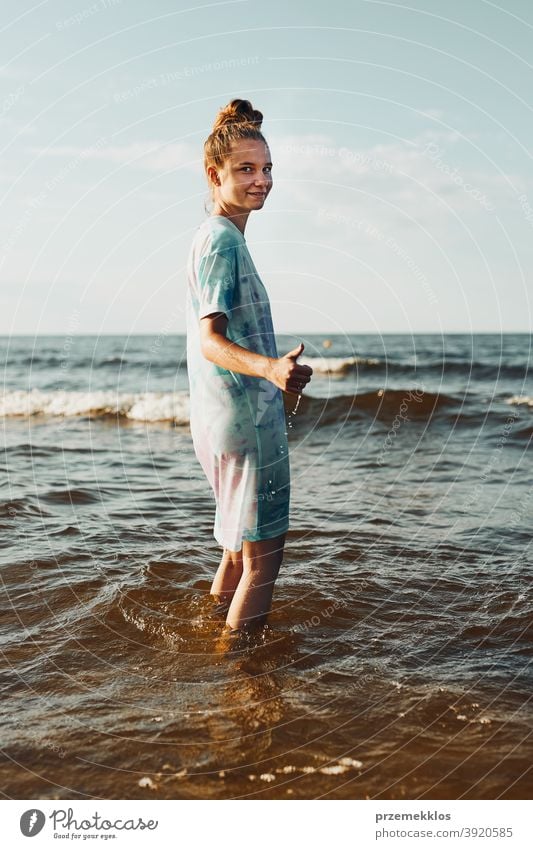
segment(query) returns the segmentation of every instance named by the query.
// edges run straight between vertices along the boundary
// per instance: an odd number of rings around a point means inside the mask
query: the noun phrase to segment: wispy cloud
[[[450,210],[462,214],[489,214],[524,183],[517,175],[496,172],[487,162],[487,169],[464,166],[464,146],[471,143],[472,137],[466,140],[454,130],[428,130],[410,139],[379,143],[368,147],[341,145],[328,134],[297,135],[278,137],[270,141],[274,164],[274,178],[282,176],[285,191],[307,203],[310,209],[328,205],[340,212],[354,208],[353,190],[357,191],[357,207],[367,215],[372,209],[381,215],[402,215],[420,220],[423,216],[447,214]],[[297,181],[291,185],[291,178]]]
[[[71,159],[99,160],[134,166],[144,170],[163,172],[180,167],[187,167],[193,170],[199,170],[198,149],[187,143],[167,143],[157,140],[141,142],[133,142],[126,145],[111,145],[103,143],[85,148],[80,146],[70,145],[63,145],[46,148],[33,147],[29,149],[32,154],[42,156]]]

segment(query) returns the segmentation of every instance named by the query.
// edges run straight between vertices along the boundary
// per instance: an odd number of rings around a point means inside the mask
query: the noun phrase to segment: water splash
[[[298,396],[294,409],[289,412],[287,418],[287,422],[288,428],[292,428],[293,426],[293,422],[291,421],[292,417],[296,415],[301,399],[302,395],[298,393]]]

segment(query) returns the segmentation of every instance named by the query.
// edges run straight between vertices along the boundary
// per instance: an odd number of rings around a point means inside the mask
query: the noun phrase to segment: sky
[[[236,97],[248,98],[261,113],[273,164],[273,188],[262,210],[251,212],[244,231],[248,247],[269,295],[277,333],[355,333],[530,332],[532,325],[533,214],[532,116],[533,6],[528,0],[424,0],[333,0],[327,3],[245,0],[209,3],[174,0],[63,0],[31,3],[10,0],[2,3],[0,91],[0,334],[185,333],[186,262],[195,231],[206,217],[207,185],[203,168],[203,147],[218,110]]]

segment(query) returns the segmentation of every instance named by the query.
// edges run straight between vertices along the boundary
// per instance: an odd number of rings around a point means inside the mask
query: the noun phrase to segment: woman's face
[[[272,182],[270,154],[268,147],[264,142],[258,140],[242,139],[233,143],[231,151],[222,170],[210,169],[215,180],[219,179],[220,184],[215,186],[215,200],[219,206],[232,214],[236,214],[261,209],[272,187]]]

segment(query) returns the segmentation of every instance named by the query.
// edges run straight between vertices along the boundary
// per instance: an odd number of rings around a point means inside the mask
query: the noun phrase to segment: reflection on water
[[[104,351],[93,352],[94,339],[75,343],[66,375],[53,364],[63,340],[44,341],[31,375],[46,393],[65,383],[62,399],[34,398],[32,403],[60,404],[65,417],[22,414],[29,342],[20,342],[6,377],[11,391],[4,425],[4,459],[9,484],[0,502],[0,521],[4,545],[0,557],[4,602],[0,609],[3,697],[0,713],[3,752],[0,773],[4,793],[13,798],[530,798],[533,790],[531,724],[533,630],[530,442],[532,409],[524,400],[529,351],[523,337],[476,339],[457,337],[416,337],[416,358],[404,337],[357,341],[359,359],[345,369],[352,342],[333,338],[335,381],[324,368],[315,383],[315,398],[303,396],[291,429],[291,524],[268,627],[262,634],[236,639],[222,635],[224,616],[208,595],[222,552],[213,538],[214,502],[193,452],[188,426],[152,420],[167,413],[166,396],[141,403],[129,396],[144,384],[150,339],[98,340]],[[169,393],[178,357],[161,351],[150,375],[150,389]],[[121,409],[114,417],[105,404],[118,379],[114,360],[121,364]],[[96,390],[73,397],[91,377],[91,362],[104,363]],[[400,419],[401,404],[423,380],[424,400],[411,399]],[[309,356],[324,356],[321,339],[305,343]]]
[[[491,797],[509,783],[511,799],[527,792],[529,779],[523,765],[531,753],[526,734],[530,715],[516,674],[502,687],[502,673],[488,665],[485,652],[478,651],[479,674],[459,685],[452,638],[431,627],[431,613],[391,617],[398,590],[390,583],[387,597],[368,576],[342,608],[309,586],[304,598],[306,621],[321,623],[297,630],[292,624],[303,596],[287,586],[264,631],[248,635],[223,634],[224,615],[208,594],[209,582],[201,579],[185,590],[172,584],[172,563],[160,561],[143,570],[145,584],[117,587],[113,597],[101,598],[95,585],[92,614],[62,642],[41,631],[40,639],[5,645],[6,656],[23,674],[9,679],[10,716],[4,716],[4,733],[11,739],[2,770],[11,795],[37,797],[227,798],[248,797],[275,798],[411,798]],[[446,648],[447,661],[441,664],[440,679],[432,662]],[[415,617],[423,623],[416,638],[409,637]],[[459,630],[456,652],[465,648],[465,635]],[[404,585],[403,612],[409,610],[409,593]],[[523,741],[522,749],[510,750],[517,737]],[[23,709],[26,720],[23,725],[16,719]],[[479,633],[470,636],[479,645]]]

